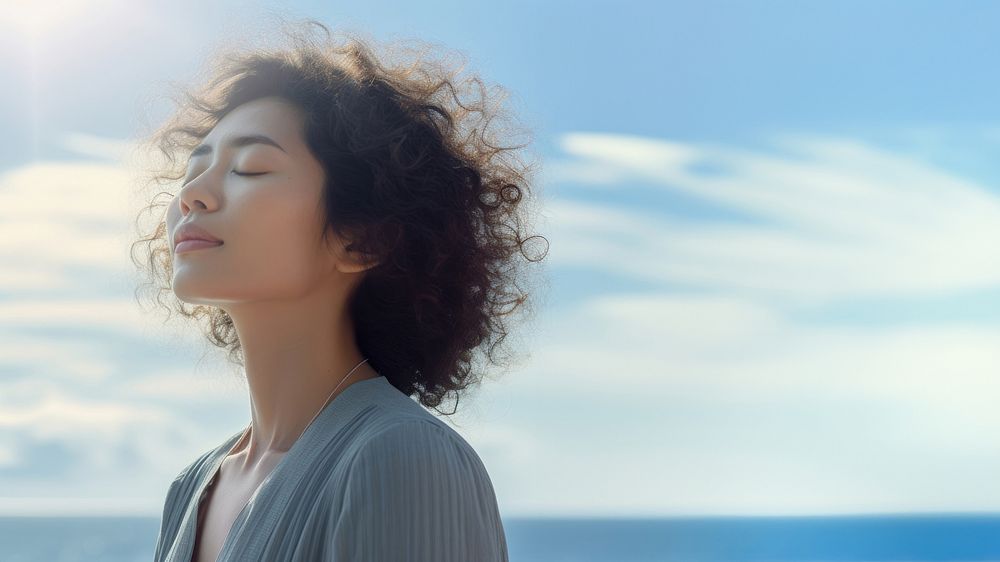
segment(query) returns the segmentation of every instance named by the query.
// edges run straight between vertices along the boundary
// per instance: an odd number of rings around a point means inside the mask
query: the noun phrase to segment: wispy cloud
[[[97,159],[115,163],[124,161],[132,155],[134,147],[133,143],[113,138],[109,138],[81,132],[66,132],[61,135],[59,143],[62,147],[75,153]]]
[[[531,359],[522,369],[489,382],[451,423],[473,443],[490,468],[505,516],[533,514],[798,513],[981,509],[1000,502],[1000,491],[990,485],[1000,460],[990,440],[1000,429],[992,398],[998,394],[1000,323],[925,319],[867,323],[834,314],[846,307],[861,307],[871,319],[888,299],[918,308],[928,301],[1000,285],[1000,259],[989,242],[1000,234],[1000,204],[988,187],[866,142],[786,134],[768,151],[627,136],[574,133],[562,138],[564,155],[548,164],[545,181],[566,188],[546,209],[553,273],[575,272],[552,291],[585,295],[570,305],[544,312],[531,340]],[[147,512],[156,515],[161,497],[148,492],[232,429],[192,417],[192,412],[244,407],[246,397],[233,380],[190,372],[196,352],[153,363],[148,358],[164,346],[198,342],[192,331],[168,333],[134,304],[127,250],[137,201],[129,195],[130,166],[120,162],[123,144],[79,137],[69,144],[104,162],[42,162],[0,175],[0,261],[10,265],[0,276],[1,384],[0,479],[21,496],[0,502],[0,509],[29,509],[42,496],[80,496],[58,483],[102,476],[85,495],[151,496]],[[702,219],[628,201],[633,194],[681,194],[753,220]],[[65,473],[51,474],[54,458]],[[612,203],[592,200],[613,193]]]
[[[863,142],[790,135],[776,139],[774,152],[758,153],[734,147],[702,146],[632,136],[568,134],[561,145],[567,154],[546,180],[576,188],[613,190],[622,195],[644,189],[683,192],[760,219],[755,222],[675,218],[668,209],[588,202],[570,189],[550,206],[551,256],[556,264],[645,285],[641,293],[608,285],[546,319],[534,335],[530,368],[499,385],[488,420],[531,427],[540,447],[527,480],[520,465],[485,446],[483,451],[500,476],[510,513],[676,514],[681,513],[809,513],[983,510],[1000,503],[1000,490],[991,484],[1000,462],[992,440],[1000,431],[994,397],[1000,394],[1000,323],[922,320],[874,323],[827,318],[841,306],[863,305],[876,319],[883,299],[902,299],[916,307],[928,300],[1000,284],[1000,256],[990,241],[1000,236],[1000,204],[987,187]],[[592,170],[601,170],[592,184],[580,185]],[[504,412],[521,403],[520,418]]]
[[[866,296],[921,296],[1000,285],[1000,255],[993,241],[1000,240],[1000,199],[983,186],[861,142],[788,135],[776,143],[793,154],[755,153],[735,148],[699,146],[634,137],[576,133],[565,138],[562,146],[586,171],[601,166],[627,185],[629,179],[650,182],[659,189],[683,193],[760,218],[760,224],[706,223],[657,215],[656,211],[609,207],[568,199],[554,201],[552,215],[557,227],[551,256],[561,264],[586,265],[645,281],[692,284],[733,294],[809,304]],[[583,182],[586,174],[568,172],[565,160],[549,180]],[[724,171],[705,175],[695,170],[700,162]]]

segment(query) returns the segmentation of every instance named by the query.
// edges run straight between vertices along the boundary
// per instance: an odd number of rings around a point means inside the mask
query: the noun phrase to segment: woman
[[[488,342],[487,358],[495,364],[494,347],[506,337],[507,316],[526,301],[525,294],[508,290],[522,283],[521,266],[527,239],[521,236],[522,197],[530,168],[511,155],[524,146],[500,146],[485,128],[499,114],[490,99],[461,100],[462,84],[483,85],[477,77],[460,84],[448,66],[422,59],[408,66],[379,60],[369,42],[352,36],[337,45],[324,25],[308,19],[327,33],[325,44],[301,35],[287,48],[228,53],[214,62],[207,86],[186,98],[172,118],[148,139],[168,160],[151,179],[183,182],[166,205],[162,221],[147,239],[145,260],[135,262],[156,280],[157,298],[173,293],[172,309],[202,324],[208,338],[245,369],[251,407],[250,424],[188,464],[168,487],[154,561],[507,561],[507,546],[492,483],[478,455],[458,433],[423,407],[437,407],[449,392],[457,397],[472,384],[472,353]]]

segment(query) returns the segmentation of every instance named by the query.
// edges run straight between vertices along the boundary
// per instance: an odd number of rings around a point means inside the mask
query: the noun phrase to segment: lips
[[[189,244],[183,248],[208,247],[220,245],[224,242],[204,228],[193,223],[186,223],[181,225],[175,230],[174,237],[174,244],[175,250],[182,249],[182,245],[186,242],[201,242],[201,245]]]
[[[215,247],[223,245],[223,242],[197,239],[188,239],[182,241],[175,246],[175,254],[195,250]]]

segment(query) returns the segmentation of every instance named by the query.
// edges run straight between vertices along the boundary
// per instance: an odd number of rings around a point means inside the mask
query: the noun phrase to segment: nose
[[[179,205],[182,215],[187,215],[192,209],[213,210],[217,205],[218,199],[214,190],[209,187],[209,183],[213,175],[210,170],[207,170],[187,183],[182,187],[178,195]]]

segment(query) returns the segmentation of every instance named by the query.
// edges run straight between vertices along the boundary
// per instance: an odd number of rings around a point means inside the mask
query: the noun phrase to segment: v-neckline
[[[320,422],[324,415],[332,406],[352,389],[359,391],[365,387],[365,383],[375,381],[386,382],[385,376],[379,376],[354,382],[338,394],[324,406],[293,443],[289,449],[257,487],[238,513],[229,530],[216,558],[217,562],[226,550],[233,537],[233,531],[249,506],[265,488],[271,479],[306,438],[309,431]],[[198,504],[194,509],[193,522],[193,530],[194,538],[189,542],[190,546],[184,562],[193,562],[196,554],[195,545],[199,532],[201,504],[210,485],[214,485],[216,481],[223,462],[246,437],[253,424],[246,427],[236,442],[230,447],[226,453],[214,461],[210,480],[204,482],[200,489]]]
[[[237,514],[230,527],[216,557],[216,562],[226,549],[233,535],[233,531],[247,509],[260,493],[299,443],[305,436],[306,432],[320,417],[323,411],[333,403],[332,399],[310,423],[260,483],[256,487],[253,492]],[[248,425],[237,441],[220,459],[215,462],[211,477],[206,485],[202,489],[201,495],[194,516],[194,538],[187,561],[195,562],[196,548],[200,531],[199,526],[203,523],[200,516],[201,506],[205,499],[205,495],[209,488],[215,486],[223,463],[243,441],[249,433],[252,426]]]
[[[206,494],[211,489],[214,495],[216,482],[223,463],[244,440],[252,427],[248,425],[239,438],[220,459],[215,462],[211,477],[201,490],[197,506],[194,510],[193,522],[194,534],[189,555],[186,562],[196,562],[195,557],[197,553],[197,548],[201,538],[202,512]],[[283,457],[255,489],[248,500],[243,506],[233,521],[216,558],[217,561],[228,542],[235,524],[240,518],[250,503],[256,496],[264,484],[271,476],[284,459]]]

